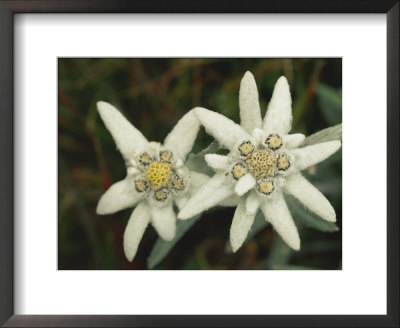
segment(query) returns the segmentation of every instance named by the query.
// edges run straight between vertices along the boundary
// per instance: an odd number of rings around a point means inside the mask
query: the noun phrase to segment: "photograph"
[[[342,58],[95,58],[59,57],[57,61],[58,71],[58,193],[57,256],[58,270],[342,270]]]
[[[399,0],[376,1],[219,1],[187,3],[183,1],[50,1],[0,0],[0,109],[1,113],[0,200],[2,215],[0,222],[0,327],[12,327],[191,327],[198,326],[221,327],[391,327],[399,324],[398,304],[399,144],[399,59]],[[369,179],[374,172],[382,173],[378,179]]]

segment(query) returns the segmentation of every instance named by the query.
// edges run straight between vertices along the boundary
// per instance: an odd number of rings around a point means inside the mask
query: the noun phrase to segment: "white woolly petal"
[[[235,194],[233,194],[228,197],[224,199],[218,203],[219,206],[230,207],[236,207],[241,198]]]
[[[256,144],[260,144],[263,143],[263,142],[267,136],[266,132],[265,131],[261,129],[255,128],[251,133],[255,140]]]
[[[205,174],[193,171],[191,171],[189,175],[190,175],[191,182],[190,183],[190,190],[193,194],[198,191],[198,189],[206,183],[210,178]]]
[[[129,159],[133,154],[135,150],[141,149],[146,146],[148,142],[141,132],[134,127],[115,107],[108,103],[102,101],[98,101],[97,104],[98,111],[105,125],[110,132],[119,150],[125,159]]]
[[[264,131],[271,133],[288,134],[291,128],[292,118],[291,97],[289,85],[286,78],[283,76],[281,76],[276,83],[274,89],[271,99],[268,106],[268,109],[264,118],[263,127]]]
[[[246,200],[246,211],[249,213],[256,213],[259,208],[260,204],[259,197],[255,191],[251,191],[247,197]]]
[[[252,137],[239,125],[235,123],[231,120],[222,115],[204,108],[197,107],[193,110],[195,114],[208,133],[212,135],[218,142],[230,149],[233,149],[239,141],[243,140],[247,140]]]
[[[255,213],[248,213],[246,210],[245,200],[242,198],[237,207],[235,212],[230,230],[230,242],[232,247],[232,251],[235,252],[240,248],[245,240],[252,225],[255,217]]]
[[[150,220],[150,213],[147,204],[143,201],[135,208],[130,217],[127,225],[125,229],[123,240],[123,245],[126,258],[131,262],[135,256],[140,242],[142,238],[148,224]]]
[[[246,174],[238,180],[235,186],[235,193],[240,196],[244,195],[244,194],[256,185],[256,181],[254,177],[249,173]]]
[[[228,178],[223,174],[216,174],[205,184],[199,189],[197,193],[193,195],[182,210],[178,213],[178,218],[183,220],[188,219],[216,205],[221,201],[225,199],[233,194],[232,186],[229,182]]]
[[[175,236],[176,230],[176,215],[173,209],[172,202],[162,207],[153,206],[150,208],[151,214],[151,221],[155,229],[161,238],[168,241],[172,240]]]
[[[137,192],[134,186],[134,181],[128,177],[116,183],[111,186],[101,197],[97,206],[96,213],[101,215],[110,214],[135,205],[143,196],[143,195]]]
[[[183,207],[184,207],[190,198],[190,194],[188,193],[183,194],[185,195],[180,195],[175,197],[174,200],[176,204],[180,211]]]
[[[282,137],[284,146],[289,149],[293,149],[298,147],[304,140],[305,139],[305,135],[298,133],[299,134],[294,134],[286,135]]]
[[[136,167],[131,166],[127,168],[127,175],[133,177],[141,173],[141,170],[140,170]],[[137,161],[133,160],[129,162],[135,162],[135,166]]]
[[[183,166],[177,168],[175,165],[175,170],[177,174],[183,177],[184,177],[188,176],[190,171],[189,170],[187,167]]]
[[[300,174],[294,174],[289,177],[285,186],[286,192],[292,195],[296,198],[308,208],[319,216],[327,221],[332,222],[336,222],[336,215],[334,209],[330,203],[321,192],[317,189],[307,180]]]
[[[186,192],[175,197],[175,202],[179,209],[180,211],[186,205],[191,196],[192,195],[196,193],[199,189],[200,187],[207,183],[207,181],[211,178],[205,174],[193,171],[191,171],[188,175],[190,182],[189,190]]]
[[[261,204],[261,208],[266,218],[272,225],[287,245],[296,250],[300,250],[300,238],[298,232],[286,203],[281,192],[277,192],[272,199],[266,201]]]
[[[162,147],[161,143],[153,141],[152,141],[148,143],[145,149],[146,152],[155,157],[156,155],[157,157]]]
[[[184,166],[184,162],[180,159],[178,159],[175,164],[175,168],[179,169],[183,167]]]
[[[247,132],[251,133],[254,128],[262,128],[262,121],[260,108],[259,101],[259,97],[256,82],[252,73],[247,71],[241,81],[239,95],[240,117],[241,121],[241,125]]]
[[[173,151],[176,156],[184,161],[187,155],[191,150],[196,138],[200,127],[200,123],[192,111],[190,111],[182,117],[175,126],[165,139],[164,143],[164,147]]]
[[[341,142],[338,140],[331,141],[322,143],[308,146],[303,148],[293,149],[292,153],[295,157],[295,165],[298,170],[303,170],[324,160],[330,156],[338,150],[341,146]]]
[[[229,168],[232,163],[232,159],[228,156],[221,155],[215,154],[206,154],[205,156],[205,160],[210,167],[217,171],[226,170]]]

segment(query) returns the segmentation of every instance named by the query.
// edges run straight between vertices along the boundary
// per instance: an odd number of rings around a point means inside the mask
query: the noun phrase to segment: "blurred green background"
[[[58,63],[58,270],[147,269],[149,263],[157,269],[341,269],[342,247],[341,217],[342,199],[341,151],[304,173],[308,179],[327,196],[335,208],[338,220],[338,228],[322,221],[288,198],[291,211],[299,228],[302,244],[300,252],[291,251],[263,219],[257,218],[251,232],[251,237],[237,253],[232,254],[227,244],[234,208],[217,208],[203,215],[186,233],[166,256],[147,262],[158,236],[151,226],[147,228],[134,261],[130,263],[125,258],[122,245],[123,232],[132,210],[128,209],[108,216],[96,216],[95,209],[99,198],[109,186],[125,177],[126,172],[123,159],[96,111],[96,101],[103,100],[109,102],[122,111],[126,118],[150,140],[161,142],[180,118],[193,107],[200,106],[217,111],[239,123],[238,91],[242,76],[248,70],[254,74],[259,92],[261,108],[264,116],[276,79],[285,74],[290,84],[293,102],[293,131],[308,135],[342,122],[341,99],[342,61],[338,58],[266,59],[262,58],[226,59],[186,58],[182,59],[166,58],[112,58],[59,58]],[[212,139],[201,129],[193,152],[198,152],[210,144]],[[159,241],[157,247],[166,249]]]

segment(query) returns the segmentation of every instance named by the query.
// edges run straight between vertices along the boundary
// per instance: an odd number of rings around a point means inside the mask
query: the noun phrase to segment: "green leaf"
[[[207,164],[204,158],[205,155],[211,153],[216,153],[219,148],[219,145],[217,141],[213,141],[211,144],[200,152],[196,154],[190,154],[185,164],[186,167],[193,171],[194,171],[206,174],[210,176],[214,174],[215,173]]]
[[[259,232],[265,228],[269,223],[266,221],[264,216],[262,212],[260,210],[255,217],[254,222],[243,244],[244,245],[251,239]],[[229,240],[226,242],[225,249],[226,253],[232,253],[232,249]]]
[[[341,241],[335,240],[324,240],[320,241],[316,241],[304,244],[301,249],[302,255],[308,255],[324,253],[333,252],[340,252],[342,249]]]
[[[147,261],[147,265],[149,269],[152,269],[164,259],[168,254],[174,246],[184,235],[198,220],[202,215],[198,215],[190,219],[182,221],[180,220],[177,221],[177,227],[176,234],[174,239],[170,241],[166,241],[159,237],[153,248]]]
[[[261,266],[267,269],[273,269],[275,266],[280,265],[284,265],[288,263],[293,252],[291,248],[288,246],[286,244],[276,233],[274,239],[274,240],[268,257],[262,262]]]
[[[342,136],[342,123],[339,124],[328,128],[327,128],[311,135],[305,138],[303,142],[300,147],[303,147],[311,145],[329,141],[336,140],[341,140]]]
[[[326,221],[314,213],[305,208],[297,199],[290,195],[285,195],[285,198],[293,217],[295,221],[301,221],[305,225],[314,229],[325,232],[335,232],[339,230],[339,227],[334,223]]]
[[[335,125],[340,123],[342,119],[342,101],[341,92],[327,85],[320,83],[316,89],[316,93],[318,100],[319,105],[322,111],[323,116],[329,124]]]

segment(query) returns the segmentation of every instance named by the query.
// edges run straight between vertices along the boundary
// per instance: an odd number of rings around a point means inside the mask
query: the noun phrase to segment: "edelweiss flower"
[[[192,148],[200,126],[192,111],[183,116],[166,138],[163,145],[155,142],[148,142],[141,132],[128,122],[116,108],[105,102],[98,102],[97,106],[101,117],[114,139],[118,148],[125,160],[127,169],[127,175],[125,179],[112,185],[101,198],[97,207],[97,214],[110,214],[123,209],[137,205],[131,215],[124,233],[124,251],[128,260],[132,261],[137,251],[138,246],[147,226],[151,222],[161,238],[169,240],[174,238],[176,230],[176,215],[173,208],[173,201],[181,209],[195,190],[209,179],[206,175],[191,171],[184,165],[185,158]]]
[[[261,117],[257,88],[253,75],[247,71],[241,82],[239,98],[241,125],[236,124],[231,120],[215,112],[202,108],[194,109],[195,114],[206,129],[218,142],[229,149],[230,153],[226,156],[211,154],[206,155],[206,161],[217,173],[192,197],[178,215],[179,219],[186,219],[213,206],[234,193],[241,196],[236,209],[230,231],[230,240],[234,253],[242,245],[252,225],[257,211],[261,209],[265,217],[289,246],[296,250],[300,250],[300,239],[297,229],[284,199],[283,193],[291,194],[311,210],[327,221],[336,222],[335,211],[324,195],[320,192],[301,175],[301,171],[327,158],[340,148],[341,142],[337,140],[299,148],[305,137],[303,134],[289,134],[292,119],[291,98],[288,82],[285,77],[278,78],[264,121]]]

